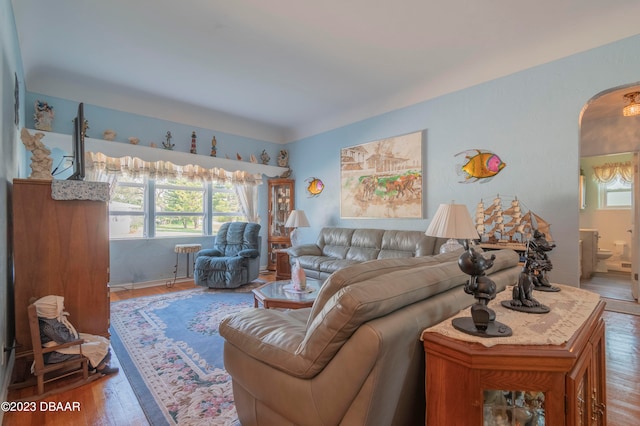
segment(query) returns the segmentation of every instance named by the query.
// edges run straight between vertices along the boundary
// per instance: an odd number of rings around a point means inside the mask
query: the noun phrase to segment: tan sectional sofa
[[[461,272],[456,262],[461,252],[422,257],[391,258],[364,262],[343,268],[331,275],[322,286],[312,307],[298,310],[281,310],[249,309],[225,318],[218,329],[224,338],[224,361],[226,369],[232,378],[236,407],[241,425],[424,425],[425,403],[424,388],[425,372],[424,352],[419,338],[423,330],[448,318],[476,301],[462,289],[469,277]],[[519,272],[518,255],[510,250],[490,252],[496,255],[493,267],[486,272],[500,291],[516,282]]]
[[[423,231],[410,231],[352,228],[325,227],[320,231],[316,244],[307,244],[290,248],[288,252],[292,263],[298,260],[307,277],[323,280],[333,273],[345,267],[371,260],[425,256],[437,254],[440,247],[447,239],[426,236]]]

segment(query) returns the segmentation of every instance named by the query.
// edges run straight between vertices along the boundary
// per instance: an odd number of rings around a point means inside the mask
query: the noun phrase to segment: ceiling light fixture
[[[628,117],[629,116],[633,116],[640,115],[640,104],[635,100],[640,96],[640,92],[636,91],[637,92],[628,93],[623,96],[629,103],[629,105],[625,106],[623,110],[623,115]]]

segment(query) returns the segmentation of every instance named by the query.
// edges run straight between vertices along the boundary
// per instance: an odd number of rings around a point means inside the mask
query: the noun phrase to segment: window
[[[155,180],[142,177],[135,178],[119,177],[109,205],[110,211],[110,239],[127,238],[151,238],[155,237],[215,235],[222,223],[246,220],[241,212],[239,201],[232,184],[214,184],[188,180],[183,178],[169,179],[164,178]]]
[[[609,182],[599,184],[600,202],[600,207],[604,209],[624,209],[631,208],[632,204],[632,184],[624,181],[618,177]]]
[[[183,178],[174,180],[164,179],[156,180],[154,186],[155,236],[199,235],[203,235],[204,205],[204,198],[205,188],[202,182],[189,181]]]

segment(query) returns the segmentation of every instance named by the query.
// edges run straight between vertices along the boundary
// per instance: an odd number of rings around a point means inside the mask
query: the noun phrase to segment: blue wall
[[[554,268],[550,275],[553,281],[577,286],[579,282],[578,259],[578,238],[579,118],[583,107],[590,98],[608,88],[638,82],[640,65],[640,35],[594,49],[399,110],[298,141],[288,145],[292,168],[303,174],[296,182],[296,207],[307,212],[311,227],[300,229],[304,240],[312,241],[322,225],[425,230],[439,203],[464,203],[472,213],[480,199],[490,202],[496,195],[517,196],[529,208],[551,223],[551,230],[557,245],[550,255]],[[427,129],[424,178],[427,214],[423,220],[394,220],[340,219],[340,185],[339,154],[341,148],[422,129]],[[456,173],[457,153],[474,148],[490,150],[498,154],[508,166],[490,182],[463,184]],[[324,192],[317,198],[305,197],[305,181],[309,177],[319,177],[326,185]]]

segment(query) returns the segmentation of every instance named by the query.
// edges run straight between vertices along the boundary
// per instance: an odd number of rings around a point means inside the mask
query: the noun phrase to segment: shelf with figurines
[[[134,157],[149,162],[166,161],[179,166],[194,165],[206,168],[220,168],[229,172],[242,171],[254,174],[263,174],[269,177],[281,176],[290,170],[286,167],[281,167],[258,163],[253,155],[250,161],[244,161],[239,158],[235,159],[223,158],[211,155],[201,155],[190,152],[175,151],[171,148],[146,146],[137,144],[134,137],[128,144],[111,140],[86,137],[84,143],[86,152],[101,153],[109,157],[119,158],[126,157]],[[43,133],[42,143],[50,149],[57,148],[65,152],[72,152],[72,136],[70,135],[32,129],[27,129],[30,134]],[[105,131],[105,137],[110,138],[109,134]],[[168,142],[170,145],[170,137],[167,137]],[[211,150],[215,150],[214,144]]]

